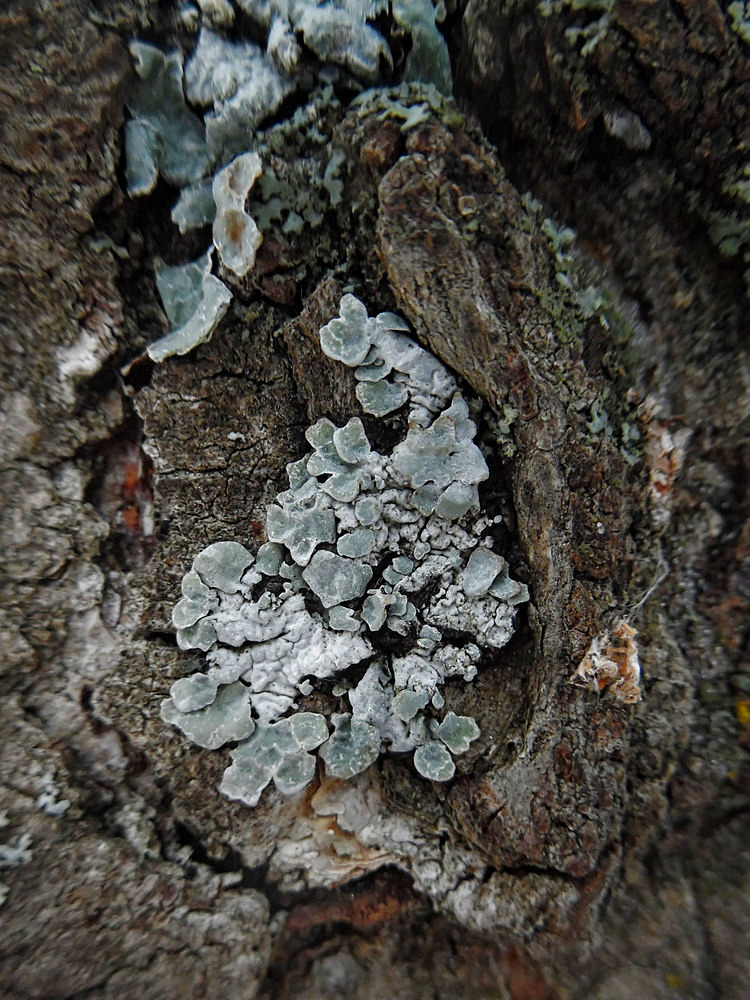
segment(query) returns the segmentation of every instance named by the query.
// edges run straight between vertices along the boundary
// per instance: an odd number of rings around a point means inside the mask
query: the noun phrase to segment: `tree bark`
[[[3,987],[8,998],[288,997],[499,998],[741,998],[749,978],[748,845],[742,832],[749,801],[750,403],[742,253],[724,258],[711,240],[717,214],[749,223],[734,185],[748,141],[748,48],[712,0],[602,5],[604,13],[470,0],[447,20],[459,107],[445,102],[407,131],[383,103],[334,110],[322,126],[345,157],[344,201],[313,233],[265,240],[254,273],[208,344],[157,367],[138,356],[165,328],[153,281],[153,258],[190,259],[204,246],[178,247],[167,219],[174,193],[160,187],[143,203],[124,197],[120,153],[131,37],[177,38],[172,14],[154,3],[15,3],[0,14],[3,340],[0,458],[3,466],[0,842],[15,850],[0,927]],[[318,350],[317,335],[354,277],[371,312],[395,308],[482,404],[482,442],[491,450],[491,501],[503,515],[512,572],[530,585],[531,601],[511,644],[486,661],[476,683],[450,686],[450,706],[476,717],[483,732],[447,786],[430,785],[399,757],[383,758],[351,785],[370,811],[367,836],[346,829],[346,789],[320,774],[311,792],[291,801],[268,791],[254,811],[220,797],[216,789],[226,759],[190,746],[159,719],[159,703],[188,668],[169,624],[181,577],[202,546],[231,537],[254,551],[264,539],[265,506],[283,486],[285,465],[305,452],[303,430],[321,415],[340,423],[355,411],[352,379]],[[597,635],[621,651],[622,623],[634,628],[642,675],[637,702],[613,684],[594,690],[570,681]],[[560,231],[564,222],[579,231],[577,248]]]

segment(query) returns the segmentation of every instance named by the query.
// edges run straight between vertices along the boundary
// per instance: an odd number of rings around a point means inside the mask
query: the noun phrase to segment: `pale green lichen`
[[[188,99],[197,106],[211,108],[204,117],[207,147],[213,162],[220,166],[249,148],[248,141],[265,119],[274,114],[282,103],[296,88],[296,82],[278,70],[259,47],[251,42],[231,42],[204,28],[199,35],[198,43],[185,67],[185,89]]]
[[[330,148],[329,135],[319,129],[328,111],[339,106],[331,85],[333,63],[367,84],[379,81],[383,69],[392,70],[393,58],[381,28],[390,15],[394,29],[411,37],[403,79],[429,84],[419,108],[394,103],[388,114],[403,114],[406,129],[425,119],[426,108],[442,106],[436,89],[451,90],[450,63],[432,0],[399,0],[390,7],[384,0],[339,0],[323,4],[308,0],[247,0],[241,5],[251,19],[268,31],[267,52],[253,40],[225,38],[214,29],[233,26],[233,8],[223,0],[207,0],[201,7],[205,21],[183,71],[182,53],[165,54],[152,44],[134,40],[130,47],[138,79],[128,102],[132,117],[125,125],[126,178],[131,197],[153,192],[159,176],[181,189],[171,217],[182,232],[212,224],[214,244],[225,268],[241,280],[252,271],[262,234],[278,228],[289,238],[322,224],[327,210],[342,203],[344,152]],[[173,330],[146,350],[154,361],[187,352],[208,339],[228,308],[232,293],[209,270],[209,274],[200,274],[200,286],[187,294],[193,309],[180,308],[180,322],[173,319],[175,297],[162,298]],[[319,84],[305,105],[263,133],[262,127],[295,92],[310,92],[310,70],[301,70],[301,42],[322,64],[312,71]],[[378,383],[360,387],[360,397],[369,412],[384,415],[403,403],[404,387]],[[247,169],[247,183],[234,184],[250,157],[261,156],[264,174],[249,206],[245,201],[258,171]],[[210,256],[185,266],[190,274]],[[182,19],[188,30],[196,26],[186,12]],[[190,108],[202,109],[203,121]]]
[[[394,696],[392,704],[393,710],[395,715],[404,722],[408,722],[415,718],[420,711],[425,708],[429,700],[428,692],[406,689],[399,692]]]
[[[174,267],[165,266],[157,267],[156,274],[157,286],[173,330],[147,347],[147,353],[154,362],[161,362],[172,355],[184,355],[209,339],[228,309],[232,297],[227,287],[211,273],[212,261],[212,249],[201,258],[188,264]]]
[[[372,569],[360,562],[324,550],[315,553],[302,574],[303,579],[320,600],[324,608],[329,608],[364,595],[367,586],[372,576]]]
[[[232,765],[224,772],[220,789],[228,798],[238,800],[249,806],[256,805],[265,787],[273,780],[278,791],[285,795],[293,795],[302,790],[313,778],[315,771],[315,759],[309,752],[328,739],[329,732],[325,717],[315,713],[299,713],[289,719],[284,719],[275,724],[268,723],[258,726],[251,738],[240,744],[232,753]]]
[[[173,614],[179,646],[205,650],[208,670],[176,681],[161,714],[202,747],[242,740],[220,787],[229,796],[253,805],[271,780],[282,793],[293,794],[315,775],[314,747],[330,776],[346,779],[368,767],[385,751],[414,754],[415,768],[429,780],[448,781],[456,771],[451,755],[465,753],[480,731],[473,720],[448,712],[442,722],[435,714],[445,706],[440,689],[449,677],[473,679],[484,647],[500,649],[512,635],[515,607],[529,598],[525,585],[510,578],[506,559],[492,551],[491,520],[480,514],[478,484],[488,476],[487,463],[474,441],[476,428],[452,375],[408,336],[405,320],[389,312],[370,317],[361,302],[349,294],[342,298],[340,315],[320,330],[321,347],[330,356],[379,374],[379,382],[403,386],[405,415],[411,420],[405,435],[387,455],[374,449],[358,415],[340,427],[323,417],[305,432],[312,451],[288,466],[289,486],[267,510],[267,541],[254,559],[244,545],[218,542],[196,556]],[[335,697],[347,697],[351,710],[332,713],[332,735],[302,715],[287,714],[322,681],[328,681]],[[401,636],[402,652],[394,655],[388,633]],[[360,666],[359,680],[350,680],[353,665]],[[308,727],[315,746],[303,744]],[[447,636],[463,636],[458,646]]]
[[[176,224],[182,234],[194,229],[213,223],[215,217],[216,209],[212,187],[212,180],[203,180],[183,188],[177,201],[173,207],[171,214],[172,221]]]
[[[400,123],[400,131],[407,132],[430,120],[432,115],[449,129],[462,123],[462,117],[454,103],[450,101],[432,84],[411,82],[388,88],[372,88],[359,95],[352,103],[352,107],[358,108],[363,115],[376,113],[380,120],[394,120]]]
[[[479,597],[489,592],[492,585],[500,574],[507,568],[507,562],[503,557],[484,547],[478,547],[471,555],[463,574],[462,585],[466,594],[471,597]]]
[[[326,766],[327,773],[334,777],[346,780],[363,771],[376,761],[380,754],[381,746],[381,736],[379,730],[365,722],[354,718],[348,714],[344,713],[332,716],[335,729],[332,735],[320,750],[320,755]]]
[[[366,528],[357,528],[352,531],[344,534],[339,537],[336,544],[339,555],[354,559],[369,556],[375,547],[376,542],[374,533],[370,530]]]
[[[191,713],[206,707],[215,701],[217,690],[217,684],[206,675],[201,673],[197,673],[189,677],[180,679],[171,686],[170,695],[176,709],[182,713]]]
[[[239,682],[215,688],[214,698],[210,703],[189,711],[181,711],[177,706],[177,700],[183,692],[178,690],[178,697],[171,693],[170,699],[163,703],[162,714],[163,720],[176,726],[193,742],[206,749],[214,750],[229,742],[244,740],[254,732],[255,724],[251,715],[250,693],[247,687]],[[193,698],[190,703],[196,703]]]
[[[182,87],[182,57],[178,52],[165,55],[155,46],[134,40],[130,45],[138,80],[127,104],[133,117],[126,123],[125,137],[126,155],[126,173],[130,195],[143,195],[154,189],[159,173],[171,183],[181,185],[198,180],[211,166],[202,121],[186,107]]]
[[[371,337],[367,311],[363,304],[351,294],[342,299],[339,316],[333,319],[320,330],[320,340],[322,349],[330,358],[340,361],[350,366],[358,365],[366,359],[371,347]]]
[[[314,496],[309,504],[302,504],[292,495],[286,493],[280,495],[281,506],[270,506],[267,515],[267,532],[269,540],[285,545],[297,566],[306,566],[316,548],[322,543],[335,541],[336,527],[334,515],[321,496]]]
[[[301,33],[305,43],[322,62],[332,62],[345,67],[358,77],[373,84],[379,78],[381,60],[389,67],[393,65],[389,47],[379,32],[369,25],[358,11],[331,4],[320,7],[298,4],[294,5],[299,12],[295,20],[295,26]]]
[[[316,747],[329,775],[345,779],[363,771],[385,750],[413,754],[416,769],[431,780],[448,781],[456,771],[450,752],[463,753],[479,734],[475,722],[449,713],[439,722],[444,700],[439,689],[449,677],[472,680],[484,647],[501,648],[512,634],[515,606],[528,597],[524,585],[511,580],[503,557],[488,558],[493,520],[481,516],[478,485],[489,475],[468,409],[450,372],[411,339],[405,319],[387,311],[373,318],[353,295],[342,298],[341,313],[321,330],[321,347],[328,356],[353,368],[363,412],[379,418],[402,410],[410,429],[389,455],[374,450],[358,415],[340,427],[323,418],[307,430],[311,452],[288,468],[289,486],[267,510],[267,537],[256,558],[236,542],[217,542],[196,556],[172,616],[180,648],[205,651],[208,670],[175,681],[161,716],[209,750],[238,741],[220,788],[228,796],[254,806],[269,782],[285,795],[298,793],[314,776]],[[450,62],[437,24],[445,14],[429,0],[335,0],[241,0],[244,11],[268,33],[267,50],[243,38],[226,39],[204,26],[182,74],[182,58],[136,42],[132,50],[141,82],[131,103],[127,169],[133,195],[150,192],[159,175],[182,189],[172,213],[182,232],[210,224],[227,280],[240,295],[250,274],[262,234],[277,228],[291,238],[321,223],[327,210],[343,203],[345,154],[330,145],[332,123],[341,113],[331,81],[374,83],[393,62],[385,34],[406,45],[405,78],[430,85],[362,95],[359,107],[399,121],[406,132],[434,115],[450,126],[458,114],[439,94],[450,90]],[[194,263],[158,270],[157,283],[173,331],[148,349],[154,361],[185,352],[209,337],[229,305],[231,292],[213,273],[211,251]],[[351,710],[332,714],[333,734],[323,715],[289,712],[324,680],[335,697],[347,697]],[[298,88],[309,93],[311,72],[319,84],[303,107],[264,131],[261,127]],[[232,8],[223,0],[201,3],[204,19],[215,27],[232,25]],[[389,631],[400,636],[401,654],[390,653]],[[310,55],[341,68],[311,65]],[[188,105],[204,110],[202,124]],[[456,646],[446,635],[463,636]]]
[[[404,69],[404,80],[434,85],[440,91],[447,94],[452,91],[452,77],[449,53],[445,41],[436,26],[437,12],[431,0],[393,0],[392,7],[394,21],[411,36],[411,45]]]
[[[246,570],[254,561],[245,548],[235,542],[217,542],[203,550],[194,560],[192,572],[197,574],[206,586],[229,593],[235,593],[241,590],[241,581]]]
[[[480,731],[474,719],[464,716],[459,716],[452,712],[448,712],[444,719],[436,729],[435,733],[451,752],[458,755],[464,753],[468,750],[471,743],[479,737]]]
[[[419,746],[415,752],[414,759],[415,767],[421,775],[430,780],[441,782],[449,781],[455,775],[455,767],[451,753],[439,742],[428,742]]]

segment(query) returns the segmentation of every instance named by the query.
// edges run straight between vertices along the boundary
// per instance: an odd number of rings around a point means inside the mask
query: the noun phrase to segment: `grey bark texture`
[[[254,272],[210,342],[182,359],[120,370],[166,329],[153,282],[153,256],[169,255],[168,196],[158,190],[145,205],[127,200],[122,189],[121,142],[131,37],[167,37],[174,26],[162,4],[14,2],[0,13],[1,324],[0,458],[2,462],[0,840],[20,862],[0,873],[8,893],[0,913],[0,982],[7,998],[399,998],[742,998],[750,981],[747,811],[750,804],[750,492],[750,370],[741,257],[721,257],[709,234],[717,212],[748,222],[730,189],[748,144],[748,48],[713,0],[605,5],[604,35],[593,48],[570,43],[570,32],[597,19],[561,2],[543,16],[535,3],[468,0],[447,20],[460,112],[448,105],[408,132],[377,108],[336,112],[324,126],[346,158],[344,201],[311,236],[265,241]],[[484,406],[483,440],[492,455],[488,497],[504,517],[511,568],[533,595],[512,644],[486,661],[476,682],[449,690],[450,706],[477,717],[482,733],[448,786],[429,785],[398,757],[379,761],[356,786],[372,813],[372,832],[359,840],[336,821],[341,789],[322,775],[311,794],[289,802],[270,790],[252,811],[215,791],[226,759],[191,746],[159,720],[159,703],[191,663],[176,647],[169,615],[192,557],[208,542],[231,537],[253,550],[263,541],[265,504],[283,487],[285,465],[304,453],[304,429],[322,414],[340,422],[355,412],[348,371],[320,354],[316,335],[353,274],[371,311],[396,308]],[[643,675],[638,703],[569,683],[593,639],[625,619],[636,628]],[[563,258],[544,216],[577,227],[579,249]],[[597,289],[596,310],[580,309],[567,284]]]

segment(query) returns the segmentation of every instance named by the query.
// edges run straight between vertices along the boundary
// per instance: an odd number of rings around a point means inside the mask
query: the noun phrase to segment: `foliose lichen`
[[[467,404],[450,372],[410,337],[405,319],[387,311],[371,318],[361,301],[349,294],[341,299],[340,313],[319,331],[324,354],[353,368],[363,412],[378,417],[401,410],[409,427],[388,454],[373,448],[360,415],[339,427],[323,417],[306,431],[310,452],[287,467],[289,485],[267,509],[266,541],[255,556],[235,541],[216,542],[197,555],[182,584],[183,596],[172,613],[179,647],[206,653],[206,670],[174,682],[161,716],[205,749],[238,744],[220,787],[225,794],[253,806],[271,780],[282,794],[295,794],[315,776],[315,750],[330,776],[346,780],[370,766],[383,752],[412,753],[416,770],[431,781],[449,781],[455,773],[454,756],[465,753],[480,731],[473,719],[447,711],[441,689],[448,678],[474,679],[483,650],[505,646],[513,632],[516,607],[529,598],[526,586],[510,578],[506,558],[492,550],[493,519],[481,513],[478,486],[489,475]],[[329,720],[321,713],[294,712],[300,700],[320,687],[338,702]]]
[[[234,25],[234,8],[224,0],[207,0],[181,18],[189,31],[202,22],[195,46],[183,66],[182,52],[165,53],[151,43],[133,41],[130,47],[137,79],[128,103],[131,116],[125,127],[126,178],[132,198],[152,193],[159,177],[180,190],[171,215],[181,232],[213,224],[213,243],[224,269],[214,276],[211,255],[184,265],[184,284],[190,284],[196,269],[202,271],[202,292],[188,296],[193,310],[182,309],[177,323],[159,286],[172,330],[147,350],[155,362],[187,351],[209,339],[245,276],[251,272],[264,233],[279,228],[287,236],[321,225],[327,209],[341,203],[343,154],[331,148],[328,137],[318,127],[328,108],[338,104],[331,82],[344,77],[348,91],[392,79],[421,82],[450,94],[451,72],[446,44],[436,25],[445,9],[429,0],[334,0],[325,4],[307,0],[241,0],[239,5],[259,30],[267,32],[266,48],[248,39],[226,39],[216,30]],[[387,23],[394,37],[409,36],[408,56],[397,71],[387,39]],[[300,104],[293,113],[264,132],[261,127],[294,97]],[[408,122],[418,121],[419,111],[405,110]],[[305,149],[289,148],[299,136],[303,137]],[[252,186],[252,202],[246,204]]]
[[[156,283],[167,315],[172,325],[171,331],[148,347],[147,351],[153,361],[160,362],[173,355],[184,355],[199,344],[208,340],[224,315],[231,301],[231,294],[225,284],[211,273],[213,252],[210,248],[202,257],[188,264],[174,267],[158,265],[156,269]]]

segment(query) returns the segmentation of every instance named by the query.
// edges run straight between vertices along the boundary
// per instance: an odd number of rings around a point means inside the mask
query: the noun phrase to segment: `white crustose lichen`
[[[474,441],[476,429],[453,375],[408,336],[406,321],[391,312],[369,317],[364,305],[351,294],[341,299],[340,314],[319,331],[323,353],[353,368],[363,412],[380,417],[405,407],[409,430],[387,455],[373,449],[359,415],[338,428],[328,419],[320,419],[305,433],[312,451],[287,467],[289,486],[267,510],[267,538],[255,557],[239,543],[220,540],[198,554],[182,583],[183,596],[172,613],[179,647],[206,653],[206,670],[176,681],[162,707],[162,717],[207,750],[238,743],[220,787],[224,794],[254,807],[269,781],[283,794],[295,794],[314,777],[316,749],[329,775],[346,780],[367,768],[385,751],[414,754],[414,767],[427,779],[447,782],[455,773],[453,755],[464,753],[480,731],[473,719],[446,712],[441,688],[449,677],[473,680],[483,649],[503,647],[513,633],[515,607],[529,598],[527,588],[509,577],[506,559],[492,551],[489,530],[496,521],[480,512],[478,484],[489,476],[484,456]],[[329,720],[319,713],[294,712],[298,701],[322,684],[341,704]]]

